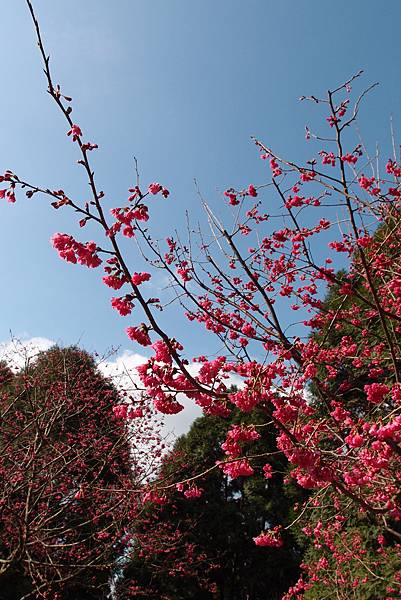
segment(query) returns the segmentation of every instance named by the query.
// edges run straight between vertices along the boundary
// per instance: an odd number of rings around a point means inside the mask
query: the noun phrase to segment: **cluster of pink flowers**
[[[225,196],[229,199],[229,203],[230,205],[235,206],[239,204],[240,202],[237,197],[237,194],[233,188],[230,188],[224,192],[224,196]]]
[[[325,165],[330,165],[334,168],[336,163],[336,158],[333,152],[320,151],[322,152],[318,153],[322,156],[322,164]]]
[[[16,201],[15,193],[13,188],[8,188],[10,189],[4,189],[0,190],[0,199],[2,199],[6,198],[9,203],[15,203]],[[1,182],[2,178],[0,178]]]
[[[385,425],[381,426],[375,423],[368,432],[379,440],[383,441],[388,440],[392,440],[398,444],[401,440],[401,416],[398,415]]]
[[[273,475],[273,471],[272,466],[268,463],[266,463],[263,467],[263,472],[264,476],[266,479],[270,479]]]
[[[141,407],[133,408],[126,404],[121,404],[113,407],[113,413],[116,418],[121,419],[134,419],[139,418],[144,416],[144,412]]]
[[[126,278],[122,276],[112,275],[107,275],[102,278],[103,282],[109,287],[115,290],[119,290],[126,282]]]
[[[397,164],[394,160],[390,159],[389,159],[386,165],[386,172],[393,175],[397,178],[401,178],[401,166]]]
[[[252,427],[248,427],[235,425],[228,431],[225,442],[221,444],[221,448],[224,450],[225,454],[232,458],[236,458],[240,456],[242,449],[242,443],[252,442],[260,439],[260,434]]]
[[[128,336],[131,340],[136,342],[143,346],[147,346],[151,344],[151,341],[148,333],[149,329],[143,322],[140,326],[134,327],[133,326],[126,328],[126,332]]]
[[[269,162],[273,177],[277,177],[281,175],[282,174],[282,170],[279,165],[276,159],[272,157]]]
[[[355,165],[358,160],[358,155],[348,153],[340,157],[343,162],[345,162]]]
[[[363,436],[358,433],[354,432],[354,433],[349,434],[345,437],[345,441],[349,447],[353,448],[357,448],[361,447],[364,442],[364,440]]]
[[[374,384],[365,385],[364,390],[367,395],[368,401],[374,404],[378,404],[383,401],[384,397],[388,394],[390,390],[388,386],[384,384],[376,383],[372,383]]]
[[[168,190],[158,183],[151,183],[148,188],[149,193],[153,194],[151,195],[156,195],[161,192],[162,195],[166,198],[168,197],[170,192]]]
[[[113,413],[116,418],[121,419],[126,419],[127,417],[128,412],[128,408],[127,404],[121,404],[113,407]]]
[[[74,141],[74,142],[78,140],[78,138],[82,136],[82,132],[80,127],[76,124],[72,124],[71,128],[67,133],[68,136],[72,136],[72,141]]]
[[[93,151],[94,149],[98,149],[98,144],[95,144],[87,142],[81,145],[83,146],[81,147],[83,152]]]
[[[193,485],[183,492],[185,497],[189,499],[193,499],[198,498],[202,496],[203,490],[195,485]]]
[[[172,365],[172,359],[170,351],[166,343],[162,340],[158,340],[151,346],[155,352],[155,360],[168,365]]]
[[[330,127],[334,127],[334,125],[338,123],[340,119],[338,118],[334,115],[330,115],[330,116],[326,118],[327,122],[329,123]]]
[[[160,505],[165,505],[167,502],[167,498],[164,494],[160,494],[157,490],[150,490],[144,494],[142,499],[144,503],[148,502]]]
[[[129,206],[111,209],[110,212],[116,219],[115,223],[109,228],[107,234],[110,236],[115,236],[122,229],[123,236],[130,238],[134,237],[136,228],[134,221],[145,222],[149,220],[149,209],[145,204],[137,202],[134,206]]]
[[[248,477],[254,474],[254,470],[247,459],[242,459],[229,462],[219,463],[219,466],[223,472],[225,474],[229,476],[233,479],[244,476]]]
[[[250,184],[248,187],[247,192],[248,195],[252,197],[257,197],[258,194],[256,189],[254,185]]]
[[[107,232],[108,236],[115,236],[121,229],[123,226],[122,232],[125,237],[132,238],[135,234],[135,228],[134,221],[148,221],[149,217],[148,208],[146,205],[138,203],[133,207],[130,206],[111,209],[110,213],[116,218],[116,222],[109,228]]]
[[[184,283],[190,281],[192,278],[189,266],[189,264],[187,261],[183,260],[184,261],[180,261],[179,268],[177,268],[177,273],[181,278]]]
[[[97,246],[95,242],[91,241],[84,244],[78,242],[70,235],[58,233],[55,233],[51,239],[53,246],[57,251],[60,257],[61,258],[69,262],[84,265],[90,268],[97,268],[102,262],[97,253]]]
[[[160,412],[164,414],[177,414],[183,410],[183,405],[179,403],[173,395],[158,391],[152,395],[153,403],[156,409]]]
[[[368,178],[362,174],[359,178],[358,180],[359,184],[362,189],[369,190],[375,182],[375,177],[373,176],[370,178]]]
[[[277,548],[283,546],[283,541],[280,536],[280,532],[281,528],[278,526],[274,528],[263,532],[258,536],[253,538],[254,543],[258,546],[267,547],[275,547]]]
[[[141,284],[150,280],[151,279],[151,275],[150,274],[145,272],[141,272],[139,273],[135,272],[132,276],[131,279],[132,283],[137,286]]]
[[[122,297],[115,297],[111,298],[111,303],[112,307],[118,311],[121,316],[126,316],[132,313],[133,307],[132,296],[127,295]]]

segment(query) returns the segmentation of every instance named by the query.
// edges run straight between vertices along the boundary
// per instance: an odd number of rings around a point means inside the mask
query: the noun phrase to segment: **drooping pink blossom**
[[[72,140],[73,142],[77,141],[80,136],[82,136],[82,132],[80,127],[76,124],[72,124],[71,128],[67,133],[68,136],[72,136]]]
[[[148,188],[149,192],[154,195],[156,195],[160,192],[162,191],[163,187],[158,183],[151,183]]]
[[[151,341],[148,332],[148,328],[143,324],[138,327],[130,327],[126,328],[126,332],[128,336],[131,340],[139,343],[140,345],[147,346],[151,344]]]
[[[273,547],[277,548],[283,546],[283,541],[280,535],[280,527],[275,527],[275,528],[263,532],[258,536],[253,538],[255,545],[263,547]]]
[[[134,285],[138,285],[142,284],[142,283],[150,280],[151,276],[149,273],[143,272],[139,273],[135,272],[132,276],[131,279],[134,284]]]

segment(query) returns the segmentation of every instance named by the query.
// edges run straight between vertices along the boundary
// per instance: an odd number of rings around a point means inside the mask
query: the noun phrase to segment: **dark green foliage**
[[[322,529],[323,535],[313,535],[307,540],[307,549],[304,556],[304,564],[309,565],[310,573],[309,580],[312,584],[305,594],[305,600],[313,600],[338,597],[342,600],[354,599],[361,600],[375,600],[399,598],[396,574],[401,568],[401,560],[396,539],[387,533],[383,533],[383,529],[373,518],[357,509],[353,503],[343,499],[341,511],[346,519],[342,528],[335,534],[325,538],[325,524]],[[332,519],[335,512],[326,497],[322,507],[314,509],[308,516],[308,525],[314,528],[318,522],[326,523]],[[306,539],[299,531],[299,537]]]
[[[181,545],[185,554],[185,543],[194,544],[197,549],[187,566],[187,571],[176,575],[169,554],[157,557],[140,556],[140,548],[133,553],[132,560],[125,573],[127,580],[135,580],[144,589],[142,598],[191,599],[252,600],[279,599],[299,574],[300,551],[291,534],[284,533],[284,546],[280,548],[257,547],[252,540],[267,526],[284,525],[291,519],[291,503],[283,493],[283,478],[288,465],[275,447],[275,434],[271,425],[265,425],[267,419],[264,412],[258,410],[246,416],[237,411],[230,420],[209,416],[196,419],[188,434],[178,439],[162,470],[161,478],[167,481],[182,481],[213,466],[217,461],[225,458],[220,446],[231,424],[246,423],[260,425],[261,439],[246,446],[246,453],[250,458],[256,474],[250,478],[242,477],[232,480],[217,467],[195,482],[203,491],[203,496],[195,499],[186,499],[180,492],[174,492],[166,505],[157,511],[152,505],[142,530],[162,531],[167,524],[173,531],[178,529],[182,532]],[[267,461],[273,466],[274,475],[269,481],[264,478],[262,468]],[[209,586],[209,592],[200,575],[206,575]],[[119,598],[128,598],[121,585]],[[180,557],[179,553],[174,557],[185,561],[185,555]],[[158,559],[159,571],[153,568]],[[154,596],[150,587],[156,591]]]
[[[312,586],[305,592],[305,600],[316,600],[332,598],[366,600],[377,600],[399,598],[398,594],[401,564],[400,555],[401,530],[398,519],[386,518],[364,511],[356,502],[334,493],[326,493],[314,509],[309,508],[304,517],[297,523],[294,533],[299,544],[305,548],[304,563],[309,566],[309,575],[305,578]],[[342,282],[331,285],[322,303],[313,339],[322,348],[333,351],[340,347],[343,336],[348,336],[356,346],[355,354],[343,359],[335,377],[330,379],[321,363],[318,368],[317,382],[325,382],[328,396],[349,411],[355,421],[362,419],[376,423],[381,421],[381,409],[384,417],[397,407],[389,399],[380,409],[367,401],[364,386],[377,382],[387,383],[394,369],[389,359],[384,365],[381,373],[372,375],[371,368],[375,352],[364,361],[361,348],[373,348],[385,339],[383,326],[376,309],[374,296],[366,280],[358,253],[354,252],[351,275],[341,270],[335,277]],[[389,238],[399,226],[399,215],[396,219],[390,217],[378,227],[373,237],[376,246],[372,256],[382,253],[391,262],[399,259],[399,246],[389,243]],[[327,534],[330,525],[340,516],[345,520],[334,535],[332,530],[325,540],[316,539],[315,528],[319,523]],[[317,385],[312,382],[310,388],[313,398],[314,407],[318,410],[322,403]],[[383,318],[396,344],[399,340],[399,335],[390,319]],[[372,274],[373,285],[378,289],[386,283],[384,278],[377,278]],[[352,288],[350,295],[344,294],[343,283],[350,283]],[[301,531],[305,526],[313,532],[307,537]],[[355,365],[354,358],[362,355],[362,360]],[[345,435],[350,431],[344,427],[341,432]],[[336,319],[341,326],[335,326]]]

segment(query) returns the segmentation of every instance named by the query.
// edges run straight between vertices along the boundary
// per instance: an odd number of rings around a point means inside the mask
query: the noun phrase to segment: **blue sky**
[[[384,3],[371,0],[338,1],[334,4],[312,0],[118,0],[114,2],[98,0],[34,0],[56,82],[60,82],[65,93],[74,97],[74,117],[90,140],[100,144],[94,162],[99,187],[105,190],[111,205],[121,205],[134,179],[133,156],[138,156],[142,182],[159,181],[172,190],[171,200],[161,204],[153,218],[155,234],[165,237],[183,222],[182,215],[187,208],[195,221],[199,215],[199,202],[193,182],[195,177],[208,201],[218,208],[224,188],[264,183],[267,175],[249,136],[256,135],[285,156],[301,159],[305,157],[304,125],[318,120],[310,106],[297,100],[301,94],[320,94],[363,67],[366,85],[379,80],[380,84],[363,106],[359,127],[371,144],[389,145],[389,117],[393,114],[396,128],[400,128],[401,73],[399,24],[401,20],[401,3],[395,0]],[[50,338],[64,344],[80,342],[86,349],[102,352],[111,346],[131,347],[123,330],[127,324],[109,306],[110,290],[100,283],[100,273],[61,262],[48,241],[55,231],[75,232],[74,218],[70,211],[53,211],[44,197],[27,200],[21,196],[15,206],[0,206],[0,237],[2,294],[0,298],[0,340],[7,340],[10,329],[17,336]],[[87,186],[62,119],[47,94],[29,13],[23,0],[6,0],[2,5],[2,50],[0,61],[3,83],[0,98],[0,170],[11,169],[27,180],[54,188],[63,188],[74,197],[85,199]],[[186,338],[191,350],[201,343],[173,312],[169,315],[170,334]]]

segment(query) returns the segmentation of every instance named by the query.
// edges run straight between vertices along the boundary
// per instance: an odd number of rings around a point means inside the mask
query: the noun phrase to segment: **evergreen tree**
[[[284,495],[283,484],[287,463],[276,449],[274,430],[266,421],[266,416],[262,410],[255,410],[247,416],[236,410],[230,419],[212,416],[206,416],[196,419],[188,433],[177,440],[173,450],[166,459],[160,477],[161,482],[185,481],[196,473],[207,471],[205,476],[178,486],[165,503],[156,509],[151,505],[142,521],[136,524],[137,541],[120,587],[118,598],[129,598],[127,590],[133,585],[141,589],[141,598],[187,599],[256,600],[280,598],[298,576],[301,553],[291,534],[284,534],[285,544],[279,548],[262,548],[255,545],[252,538],[268,527],[287,524],[292,517],[291,500]],[[252,423],[261,434],[260,439],[247,445],[247,454],[257,475],[251,478],[244,477],[232,478],[214,465],[225,458],[221,447],[231,426]],[[170,532],[180,532],[179,543],[167,550],[163,538],[159,538],[158,551],[144,549],[140,540],[149,535],[158,535],[167,524]],[[267,480],[264,475],[263,467],[268,461],[273,475]]]

